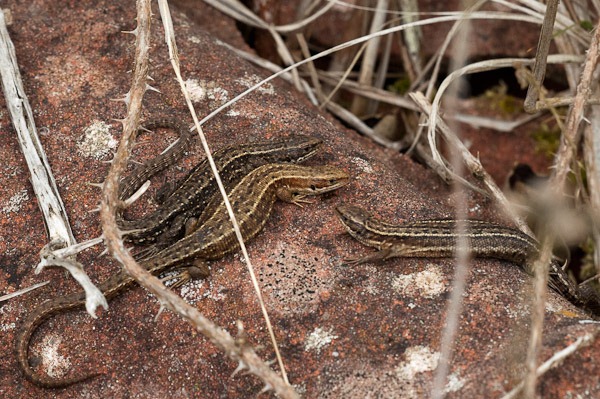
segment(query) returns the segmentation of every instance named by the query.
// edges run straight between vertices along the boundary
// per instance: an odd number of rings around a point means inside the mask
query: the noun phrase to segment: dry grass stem
[[[558,200],[564,196],[564,190],[568,175],[574,162],[580,136],[579,132],[580,124],[584,117],[585,102],[591,97],[592,89],[597,85],[593,81],[594,72],[597,67],[600,43],[600,28],[596,25],[596,30],[586,56],[580,81],[578,85],[573,104],[569,111],[557,153],[553,172],[549,180],[549,186]],[[537,377],[536,371],[537,365],[537,358],[541,344],[541,339],[543,324],[544,302],[547,278],[545,274],[551,257],[553,242],[553,232],[547,231],[543,233],[540,257],[535,266],[536,285],[536,300],[534,305],[530,345],[526,361],[527,369],[524,392],[526,397],[534,397]]]
[[[441,164],[443,164],[443,158],[437,149],[435,132],[437,116],[440,111],[440,103],[447,88],[456,80],[467,74],[482,72],[503,68],[530,65],[535,61],[531,59],[513,58],[487,60],[470,64],[449,74],[440,85],[431,106],[431,112],[434,117],[428,125],[428,136],[429,142],[434,159]],[[547,62],[550,63],[557,63],[580,62],[581,56],[557,55],[555,56],[549,56]]]
[[[68,247],[76,243],[70,225],[64,205],[61,198],[50,166],[37,132],[32,110],[25,91],[18,66],[15,49],[6,27],[4,11],[0,10],[0,73],[4,96],[13,126],[17,134],[19,144],[30,172],[31,181],[44,221],[49,238],[49,242],[42,251],[42,259],[35,270],[37,274],[48,264],[45,258],[51,255],[54,249]],[[80,268],[77,272],[78,278],[86,273]],[[93,289],[88,285],[84,285],[87,290]]]
[[[385,147],[397,150],[401,148],[402,144],[397,142],[392,142],[376,134],[371,127],[365,124],[362,120],[342,106],[332,102],[326,103],[326,109],[342,120],[347,123],[353,128],[364,135],[370,138],[375,142]]]
[[[541,101],[537,101],[534,107],[533,111],[539,112],[545,110],[551,110],[557,108],[557,107],[570,106],[574,103],[574,97],[565,97],[563,98],[559,97],[557,98],[546,98]],[[600,98],[593,97],[586,100],[585,105],[600,105]]]
[[[500,4],[508,8],[516,11],[525,16],[526,15],[538,20],[538,24],[542,25],[546,12],[546,5],[538,0],[519,0],[516,2],[511,2],[503,0],[493,0],[494,3]],[[589,33],[584,30],[573,20],[568,16],[559,12],[556,16],[554,28],[562,33],[564,33],[574,38],[577,42],[585,47],[589,44]]]
[[[63,266],[70,272],[72,276],[82,287],[86,294],[86,308],[90,314],[95,317],[95,309],[99,306],[107,306],[105,297],[90,280],[81,264],[69,258],[75,254],[76,242],[72,232],[65,207],[60,195],[49,163],[38,135],[31,107],[24,89],[16,58],[15,50],[7,30],[4,18],[4,12],[0,9],[0,73],[4,95],[13,125],[17,133],[19,143],[29,169],[31,182],[38,201],[39,207],[42,213],[49,238],[49,243],[44,246],[40,253],[41,259],[35,270],[36,274],[40,273],[45,266]],[[85,248],[85,245],[77,245],[78,249]]]
[[[290,65],[294,63],[293,58],[283,39],[280,34],[281,30],[264,21],[239,1],[231,0],[223,0],[219,1],[211,0],[205,0],[206,3],[242,22],[248,25],[263,29],[269,32],[274,40],[278,54],[286,65]],[[292,74],[294,78],[293,82],[297,90],[302,91],[302,88],[299,82],[299,78],[296,70],[291,70]],[[324,9],[326,13],[328,8],[325,5]],[[316,18],[323,14],[319,13]],[[301,23],[297,26],[303,26]]]
[[[385,103],[397,107],[413,111],[418,111],[418,107],[415,106],[414,102],[407,98],[386,90],[380,89],[370,86],[365,86],[351,80],[344,80],[333,77],[328,73],[320,70],[317,77],[322,81],[329,84],[339,84],[339,87],[355,94],[359,94],[367,98]]]
[[[124,246],[116,225],[114,205],[118,199],[119,176],[125,170],[130,144],[136,131],[141,111],[143,94],[147,88],[148,68],[148,57],[150,34],[151,9],[149,0],[137,0],[137,19],[138,25],[135,30],[136,38],[135,65],[132,80],[132,86],[127,97],[127,116],[123,122],[124,131],[119,148],[105,182],[101,210],[102,225],[107,245],[111,253],[122,263],[133,278],[160,298],[162,305],[180,314],[189,321],[232,359],[249,371],[263,379],[269,388],[273,388],[281,397],[292,398],[298,397],[291,387],[283,381],[263,362],[248,345],[241,343],[203,316],[174,293],[166,289],[161,282],[136,263]],[[164,23],[164,8],[167,4],[159,4]],[[176,61],[176,53],[172,52],[170,57]],[[168,21],[165,30],[169,30]]]
[[[483,4],[487,2],[486,0],[479,0],[479,1],[460,14],[460,18],[456,20],[447,34],[441,46],[436,52],[435,63],[430,77],[428,86],[425,95],[429,98],[432,94],[435,88],[435,85],[438,79],[442,61],[451,42],[460,31],[460,27],[465,23],[473,19],[477,19],[478,15],[487,13],[478,13],[476,10],[480,8]]]
[[[501,120],[493,118],[464,114],[459,112],[453,115],[448,115],[446,118],[470,125],[477,128],[485,128],[507,133],[514,131],[517,128],[541,116],[541,113],[537,113],[532,115],[524,115],[512,120]]]
[[[535,294],[532,309],[532,320],[531,324],[530,335],[525,363],[526,368],[526,372],[524,380],[524,398],[535,398],[535,391],[537,380],[538,357],[542,343],[544,320],[548,278],[548,271],[552,256],[552,247],[554,240],[549,232],[543,236],[539,257],[533,265],[534,277],[534,290]]]
[[[219,10],[225,14],[237,20],[238,21],[253,27],[264,29],[268,28],[267,24],[263,21],[239,1],[231,0],[203,0],[208,4]],[[320,9],[313,14],[301,20],[289,24],[272,26],[271,27],[275,32],[282,33],[290,33],[298,31],[310,24],[320,17],[328,12],[337,3],[329,1]]]
[[[558,7],[558,0],[549,0],[547,8],[545,13],[537,48],[533,72],[535,84],[530,84],[524,104],[524,109],[528,112],[536,112],[535,108],[535,104],[539,97],[539,88],[543,86],[546,69],[546,59],[547,59],[554,29],[554,24]]]
[[[261,86],[280,76],[289,72],[307,63],[335,53],[341,50],[355,45],[364,43],[374,38],[379,37],[398,32],[402,32],[406,29],[413,28],[430,24],[455,21],[461,19],[460,14],[429,18],[389,28],[342,43],[289,66],[270,76],[239,94],[213,111],[199,122],[202,125],[224,110]],[[540,21],[537,19],[520,15],[510,14],[504,14],[502,19],[521,21],[525,20],[536,23]],[[469,14],[470,19],[494,19],[487,13],[474,13]],[[555,62],[559,62],[556,58]]]
[[[38,283],[23,289],[12,292],[12,293],[1,296],[0,297],[0,302],[3,302],[8,300],[22,295],[26,293],[47,285],[50,281],[46,281],[44,282]]]
[[[324,104],[326,109],[361,133],[372,139],[379,144],[388,148],[399,150],[403,147],[402,143],[393,142],[381,137],[374,133],[372,128],[367,125],[359,118],[343,107],[335,103],[330,103],[326,98]],[[374,88],[360,86],[356,83],[352,81],[343,81],[339,86],[345,86],[349,91],[356,92],[360,91],[363,96],[411,110],[419,110],[412,101],[398,95]],[[258,65],[270,71],[285,80],[291,79],[291,75],[285,73],[283,69],[277,65],[252,54],[227,46],[229,48],[241,57]],[[339,83],[339,81],[333,78],[325,76],[326,72],[320,72],[318,75],[319,79],[329,83]],[[304,91],[309,97],[315,89],[306,86]],[[257,87],[267,82],[264,81],[257,84]],[[315,100],[314,104],[319,104]],[[209,118],[207,117],[201,123]]]
[[[581,122],[584,120],[584,110],[593,90],[597,85],[594,75],[598,62],[599,49],[600,45],[600,24],[596,26],[593,39],[587,52],[582,72],[573,103],[568,113],[559,149],[557,153],[554,172],[551,178],[551,186],[557,188],[561,194],[575,156],[580,135],[579,131]]]
[[[393,40],[395,35],[389,35],[384,38],[385,40],[384,46],[378,61],[378,68],[373,81],[372,87],[382,90],[385,86],[386,80],[388,76],[388,67],[390,63]],[[379,107],[378,101],[368,101],[368,106],[366,112],[367,115],[372,115],[376,114]],[[391,24],[394,25],[393,21]]]
[[[455,257],[455,266],[450,297],[448,302],[444,328],[441,337],[439,362],[434,374],[432,388],[432,399],[442,399],[445,395],[445,389],[451,364],[455,349],[456,337],[459,328],[460,318],[463,308],[463,298],[471,268],[469,257],[470,257],[469,241],[467,237],[467,226],[466,221],[468,214],[466,193],[464,188],[459,181],[453,180],[452,189],[455,200],[455,208],[454,217],[457,221],[456,226],[457,235]],[[453,71],[466,63],[468,39],[471,35],[471,23],[461,24],[457,32],[456,43],[450,67]],[[459,176],[463,177],[464,167],[464,157],[457,146],[453,146],[450,151],[452,170]],[[455,81],[448,91],[445,104],[450,113],[455,113],[456,102],[452,100],[457,99],[460,86],[465,82]],[[456,131],[456,126],[449,126],[449,130]],[[459,22],[454,25],[458,26]]]
[[[433,69],[429,77],[429,81],[425,94],[426,98],[430,98],[435,89],[435,85],[438,79],[439,74],[443,58],[451,42],[455,37],[461,26],[465,21],[468,21],[473,18],[477,14],[476,10],[480,8],[487,0],[481,0],[469,7],[468,11],[460,14],[461,18],[455,22],[447,34],[440,48],[436,51],[436,55],[431,61],[436,60],[431,64]],[[415,135],[413,145],[409,148],[408,153],[410,153],[414,150],[417,143],[421,141],[424,127],[427,123],[425,115],[421,115],[419,126]],[[439,162],[439,158],[437,155],[437,151],[431,151],[433,162],[436,166],[436,169],[442,169],[447,168],[445,164]],[[453,174],[448,170],[444,173],[447,175]],[[433,144],[430,137],[429,143],[431,148]],[[434,115],[437,113],[435,110]]]
[[[358,83],[363,85],[372,86],[375,67],[377,61],[379,49],[380,37],[375,37],[366,44],[365,52],[362,58]],[[380,31],[383,27],[385,23],[386,15],[385,11],[388,7],[388,0],[377,0],[377,5],[371,22],[370,33],[374,33]],[[361,116],[365,114],[368,106],[368,101],[360,96],[355,96],[351,108],[351,112],[357,116]]]
[[[313,62],[307,63],[308,73],[310,77],[312,85],[312,90],[315,94],[318,99],[322,102],[325,97],[320,84],[317,70]],[[310,51],[306,40],[303,34],[296,34],[296,38],[300,47],[301,52],[305,58],[310,58]]]
[[[375,134],[372,128],[367,125],[359,118],[343,107],[325,99],[325,107],[330,112],[364,135],[371,138],[380,145],[397,150],[401,150],[402,144],[400,143],[392,142]],[[275,75],[286,80],[291,79],[291,75],[287,73],[279,66],[254,55],[246,53],[228,46],[226,46],[243,58],[256,64],[274,73],[273,75],[266,80],[258,83],[256,88],[275,77]],[[373,96],[373,98],[380,100],[385,100],[396,105],[400,104],[404,107],[410,109],[417,109],[412,102],[396,95],[370,88],[365,88],[366,92],[362,92],[366,96]],[[304,92],[310,96],[314,89],[306,85]],[[359,90],[355,83],[347,81],[348,85],[354,90]],[[202,121],[208,120],[213,115],[211,114]],[[327,81],[335,82],[335,80],[327,78]],[[319,78],[323,79],[322,74],[319,74]],[[241,98],[246,92],[237,97]],[[314,103],[319,104],[315,99]],[[224,107],[229,105],[226,103]]]
[[[423,62],[421,56],[421,49],[422,31],[418,28],[403,31],[404,42],[406,46],[409,58],[410,58],[410,63],[404,63],[410,65],[409,71],[411,71],[410,75],[413,79],[415,74],[419,74],[423,71],[422,66]],[[400,9],[405,11],[402,15],[402,20],[406,23],[411,23],[418,19],[419,13],[419,6],[417,0],[400,0]]]
[[[595,341],[600,330],[595,331],[584,335],[568,346],[560,351],[555,353],[552,357],[539,366],[536,371],[537,379],[549,371],[561,365],[564,360],[581,349],[590,345]],[[522,382],[516,386],[508,393],[500,399],[514,399],[520,397],[526,383]]]
[[[590,124],[584,128],[584,133],[583,156],[585,164],[587,188],[592,217],[594,221],[593,225],[594,227],[592,232],[594,245],[594,263],[597,275],[600,273],[600,232],[598,228],[600,217],[600,113],[596,108],[591,106],[588,117]],[[583,282],[585,284],[593,280],[598,280],[597,276]]]
[[[349,76],[353,73],[353,69],[356,64],[361,58],[363,54],[366,49],[366,42],[357,50],[352,59],[348,64],[344,71],[342,75],[337,81],[334,86],[329,92],[327,96],[321,103],[321,108],[325,107],[334,97],[338,92],[342,86],[347,80]],[[353,111],[352,114],[357,115]],[[371,86],[369,85],[362,85],[365,86]],[[361,95],[360,91],[358,94]]]
[[[17,134],[20,147],[24,155],[31,177],[31,182],[42,212],[50,243],[55,248],[69,246],[76,242],[72,232],[64,205],[61,198],[52,172],[38,135],[32,111],[21,77],[16,57],[15,49],[8,32],[4,18],[4,12],[0,9],[0,76],[2,80],[3,93],[13,126]]]
[[[501,210],[525,233],[532,235],[531,231],[525,222],[519,216],[515,214],[509,202],[504,194],[491,177],[485,170],[477,158],[473,156],[442,119],[438,116],[436,125],[446,141],[459,150],[465,164],[471,174],[482,181],[487,191],[499,205]],[[410,96],[415,102],[430,119],[432,118],[432,108],[430,104],[423,95],[422,93],[411,93]],[[443,167],[450,172],[452,176],[473,189],[472,185],[460,176],[458,176],[448,169],[444,163]],[[480,188],[474,188],[479,192],[481,192]]]
[[[289,383],[285,369],[270,320],[255,273],[233,210],[230,203],[220,177],[205,136],[204,135],[197,117],[192,101],[181,74],[175,37],[172,21],[166,0],[159,0],[159,5],[164,28],[165,28],[165,36],[169,50],[171,63],[187,105],[199,135],[210,166],[222,196],[243,254],[250,277],[264,318],[282,375],[285,384],[289,386]]]

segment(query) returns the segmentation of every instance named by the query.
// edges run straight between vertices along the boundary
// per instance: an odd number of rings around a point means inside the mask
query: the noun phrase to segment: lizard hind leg
[[[191,264],[183,265],[176,269],[177,273],[163,278],[163,283],[168,283],[171,288],[177,288],[181,286],[191,280],[205,279],[209,277],[210,271],[206,263],[200,260],[197,260]]]
[[[357,257],[353,258],[345,259],[345,262],[349,265],[358,265],[366,263],[376,263],[389,258],[392,253],[389,249],[382,249],[380,250],[361,257]]]

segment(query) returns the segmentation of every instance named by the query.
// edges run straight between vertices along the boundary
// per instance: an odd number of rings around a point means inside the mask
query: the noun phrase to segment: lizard
[[[216,182],[207,160],[203,160],[191,170],[185,178],[177,184],[177,188],[153,213],[139,220],[118,220],[118,227],[125,232],[127,240],[140,244],[152,243],[158,240],[164,245],[172,242],[181,237],[186,221],[191,218],[199,215],[210,199],[218,190]],[[320,139],[302,135],[293,135],[288,137],[270,141],[263,141],[224,148],[216,152],[213,156],[223,183],[227,187],[233,185],[254,168],[263,164],[275,162],[301,162],[313,156],[322,144]]]
[[[317,195],[338,189],[348,182],[348,175],[340,169],[327,166],[317,166],[311,167],[292,164],[266,164],[255,169],[242,178],[231,190],[228,194],[244,239],[249,240],[258,234],[265,224],[271,213],[277,198],[287,202],[298,204],[305,202],[304,196]],[[156,275],[183,264],[188,264],[195,259],[195,266],[208,276],[208,269],[202,262],[217,260],[239,248],[225,205],[221,203],[202,225],[191,231],[182,239],[152,256],[142,261],[141,265],[152,274]],[[55,379],[48,376],[38,376],[29,363],[29,347],[32,336],[42,322],[55,314],[84,306],[85,302],[85,293],[81,291],[72,294],[49,300],[39,306],[27,316],[18,333],[16,343],[16,351],[19,365],[26,379],[39,386],[49,388],[62,388],[98,375],[92,374],[64,379]],[[132,285],[133,279],[124,271],[120,271],[99,285],[106,298],[111,299],[128,287]]]
[[[184,154],[193,141],[195,136],[191,130],[183,123],[173,119],[164,118],[154,120],[145,122],[143,128],[137,130],[153,130],[159,128],[166,128],[175,130],[178,134],[179,140],[163,153],[136,167],[129,175],[122,179],[119,186],[120,192],[119,199],[124,200],[128,198],[132,195],[149,179],[156,174],[178,161]]]
[[[347,260],[349,264],[359,264],[367,262],[375,262],[395,257],[453,257],[456,251],[458,235],[456,220],[446,219],[421,220],[400,225],[380,220],[357,206],[341,205],[336,208],[340,221],[347,232],[354,238],[365,245],[377,248],[379,250],[361,258]],[[509,261],[518,265],[529,275],[533,275],[532,265],[539,252],[539,244],[535,239],[519,230],[485,221],[469,219],[465,220],[466,232],[464,237],[468,239],[470,254],[475,257],[494,258]],[[594,317],[600,317],[600,295],[589,286],[579,286],[569,278],[557,258],[553,257],[550,266],[549,287]]]

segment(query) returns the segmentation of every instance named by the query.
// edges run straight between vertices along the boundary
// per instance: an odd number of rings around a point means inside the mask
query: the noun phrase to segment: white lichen
[[[216,107],[225,104],[229,99],[229,92],[221,87],[218,86],[216,82],[212,81],[199,80],[195,79],[189,79],[185,81],[186,90],[187,89],[193,102],[200,102],[208,100],[211,107]]]
[[[92,158],[98,160],[103,158],[113,150],[117,146],[118,142],[112,135],[110,132],[110,126],[104,122],[95,120],[90,126],[88,126],[85,130],[82,137],[77,144],[78,153],[82,156],[88,158]]]
[[[434,351],[428,347],[424,346],[414,346],[407,349],[404,354],[405,361],[400,363],[395,370],[397,377],[408,382],[413,380],[417,374],[429,371],[433,371],[437,366],[440,358],[440,353]]]
[[[432,298],[444,293],[445,289],[444,276],[438,266],[430,265],[423,271],[409,274],[401,275],[394,277],[392,281],[392,288],[398,293],[409,296],[418,295],[428,298]]]
[[[251,75],[245,74],[244,77],[237,79],[237,82],[243,86],[249,88],[254,86],[263,80],[262,78],[256,75]],[[262,94],[273,95],[275,92],[274,87],[269,83],[265,83],[255,90]]]
[[[60,346],[62,339],[60,336],[49,335],[44,341],[42,352],[42,360],[47,373],[51,377],[62,377],[71,366],[70,361],[66,358],[58,353],[58,349]]]
[[[18,212],[21,208],[21,204],[29,200],[28,194],[26,190],[23,190],[18,193],[12,196],[2,208],[2,211],[6,214],[14,212]]]
[[[372,174],[374,172],[373,168],[369,162],[359,157],[354,157],[350,158],[350,160],[353,164],[360,168],[361,171],[368,174]]]
[[[330,344],[333,340],[338,338],[338,336],[333,334],[333,329],[326,330],[318,326],[314,331],[310,333],[306,339],[305,344],[305,351],[309,351],[313,350],[320,354],[322,348]]]

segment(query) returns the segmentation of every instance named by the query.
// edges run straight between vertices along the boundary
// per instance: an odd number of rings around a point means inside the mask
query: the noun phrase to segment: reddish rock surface
[[[344,266],[343,259],[372,251],[349,238],[335,218],[334,207],[341,203],[359,204],[385,218],[399,221],[452,215],[453,195],[434,173],[395,152],[378,147],[317,110],[287,84],[278,81],[247,97],[204,127],[214,149],[234,142],[285,135],[292,132],[320,136],[327,144],[323,152],[309,163],[338,165],[354,176],[350,185],[303,208],[279,203],[264,230],[249,246],[292,384],[307,398],[427,397],[437,360],[452,275],[453,260],[397,259],[378,265]],[[21,376],[13,351],[15,335],[24,317],[43,301],[77,288],[61,270],[48,270],[36,276],[32,269],[47,238],[14,133],[4,110],[0,131],[2,164],[0,192],[2,236],[0,240],[0,292],[11,292],[43,280],[52,281],[47,287],[4,303],[0,315],[2,357],[0,361],[0,396],[10,398],[184,398],[255,397],[263,386],[255,376],[231,375],[237,366],[175,314],[164,313],[155,321],[159,303],[142,289],[134,288],[110,303],[110,310],[93,322],[83,310],[61,315],[42,325],[34,339],[31,358],[42,359],[41,372],[74,375],[96,368],[105,375],[62,390],[45,390],[31,385]],[[135,5],[116,1],[59,1],[50,3],[36,0],[27,3],[7,1],[15,19],[10,31],[38,127],[46,132],[41,136],[77,238],[83,240],[100,235],[98,214],[90,212],[99,204],[99,191],[85,183],[103,181],[110,156],[82,151],[86,129],[101,121],[112,126],[109,134],[118,139],[120,127],[110,121],[125,114],[123,103],[109,101],[128,91],[134,39],[120,32],[134,29]],[[448,386],[449,397],[499,397],[520,381],[527,346],[531,280],[513,264],[480,259],[473,263]],[[173,11],[184,77],[209,91],[194,104],[201,115],[245,89],[249,83],[267,74],[236,57],[216,40],[245,48],[233,22],[199,1],[194,19]],[[180,289],[181,295],[215,322],[235,334],[238,319],[243,322],[249,338],[266,360],[274,356],[245,268],[237,254],[212,263],[212,275],[207,281],[193,282]],[[541,378],[538,392],[544,397],[600,397],[600,371],[593,360],[600,351],[600,343],[596,342]],[[186,114],[168,59],[158,18],[153,23],[152,78],[162,94],[148,92],[144,113],[149,117]],[[597,326],[582,323],[584,317],[562,299],[550,293],[541,359],[546,359]],[[78,256],[96,282],[118,270],[117,263],[99,255],[101,247]],[[144,135],[135,151],[138,159],[158,153],[173,137]],[[472,217],[500,220],[489,202],[478,196],[470,196],[467,203]],[[179,167],[178,174],[202,158],[196,147]],[[153,205],[144,197],[137,212]]]

